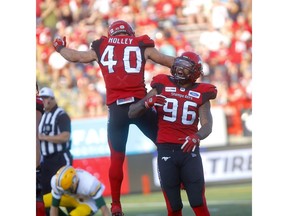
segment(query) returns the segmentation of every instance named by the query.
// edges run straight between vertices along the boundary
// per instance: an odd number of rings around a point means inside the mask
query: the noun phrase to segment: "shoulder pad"
[[[217,88],[217,87],[211,84],[209,84],[208,88],[208,92],[211,92],[211,98],[209,99],[215,99],[217,95],[217,91],[218,93]]]
[[[139,46],[142,47],[155,47],[155,45],[154,40],[153,40],[147,35],[142,35],[144,36],[137,37],[137,39],[139,42]]]
[[[152,80],[154,82],[158,82],[162,80],[168,76],[165,74],[157,74],[159,75],[154,76]]]
[[[105,36],[102,36],[102,37],[98,39],[93,41],[90,46],[90,48],[94,50],[97,49],[99,48],[97,47],[99,47],[101,42],[106,39],[109,39]]]
[[[164,82],[166,81],[163,81],[169,77],[165,74],[159,74],[155,76],[154,76],[150,84],[152,88],[156,88],[158,94],[161,94],[163,90],[164,86]]]
[[[217,92],[217,90],[216,86],[213,85],[208,83],[202,83],[202,85],[201,83],[202,87],[205,97],[206,100],[211,100],[216,98],[218,90]]]

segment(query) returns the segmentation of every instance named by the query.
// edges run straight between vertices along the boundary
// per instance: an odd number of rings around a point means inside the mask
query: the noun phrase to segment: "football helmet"
[[[115,21],[109,26],[108,31],[108,36],[113,36],[117,35],[121,33],[123,33],[127,34],[131,36],[135,36],[135,33],[132,27],[125,21],[121,20],[116,20],[118,21]]]
[[[182,55],[176,58],[171,68],[171,74],[173,75],[175,80],[180,84],[184,84],[190,82],[194,83],[200,76],[203,72],[202,61],[201,57],[197,54],[193,52],[184,52]]]
[[[74,192],[77,186],[78,182],[78,177],[76,171],[73,167],[68,165],[69,166],[64,166],[59,169],[56,174],[56,186],[59,190],[63,191],[67,191]]]

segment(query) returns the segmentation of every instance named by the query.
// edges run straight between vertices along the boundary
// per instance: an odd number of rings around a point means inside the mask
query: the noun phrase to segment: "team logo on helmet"
[[[114,22],[109,26],[108,30],[108,34],[109,36],[113,36],[117,35],[121,33],[125,33],[131,36],[135,36],[135,33],[133,29],[127,22],[122,20],[119,20]]]

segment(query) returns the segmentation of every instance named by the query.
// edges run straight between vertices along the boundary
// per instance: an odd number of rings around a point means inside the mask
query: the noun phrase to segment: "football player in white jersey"
[[[82,169],[76,169],[72,166],[62,166],[57,172],[51,179],[51,185],[52,189],[51,193],[45,194],[44,197],[44,203],[46,208],[50,206],[50,216],[59,216],[61,211],[59,211],[59,207],[66,207],[73,210],[69,212],[69,215],[76,216],[86,216],[93,215],[100,209],[102,213],[102,216],[109,216],[110,214],[109,210],[103,197],[103,193],[106,187],[94,176],[88,172]]]

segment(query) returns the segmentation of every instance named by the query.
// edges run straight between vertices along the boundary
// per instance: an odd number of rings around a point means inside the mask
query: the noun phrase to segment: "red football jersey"
[[[131,97],[142,98],[146,95],[147,91],[145,87],[144,72],[146,60],[145,61],[144,52],[147,47],[154,47],[155,45],[153,40],[148,35],[138,37],[126,36],[115,36],[107,37],[103,36],[92,43],[91,48],[96,52],[101,70],[106,84],[106,92],[107,96],[106,103],[108,105],[116,101],[117,99]]]
[[[211,99],[215,99],[217,94],[217,90],[215,86],[211,84],[203,83],[196,83],[191,87],[187,88],[179,87],[175,82],[173,76],[163,75],[165,74],[159,74],[152,79],[151,86],[152,88],[156,88],[158,92],[167,97],[166,99],[167,103],[163,106],[156,106],[157,111],[158,115],[158,124],[159,130],[158,132],[157,143],[168,143],[183,144],[183,141],[179,141],[178,138],[184,138],[189,135],[196,133],[198,131],[199,115],[199,107],[206,102]]]

